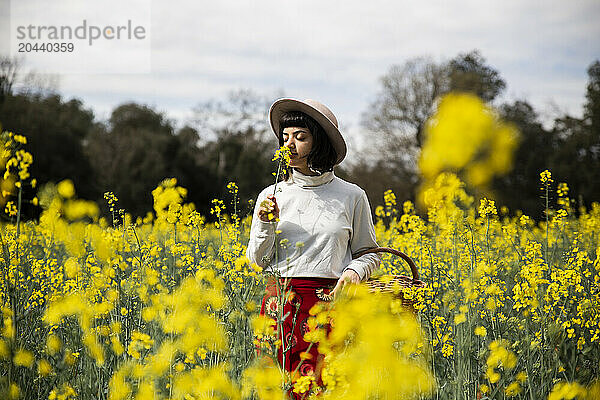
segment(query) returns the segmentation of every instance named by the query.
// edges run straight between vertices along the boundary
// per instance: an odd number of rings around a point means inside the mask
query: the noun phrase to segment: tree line
[[[575,200],[575,206],[590,206],[593,201],[600,201],[600,185],[595,184],[600,178],[600,61],[596,60],[588,68],[588,77],[582,118],[577,118],[566,114],[555,118],[550,128],[545,128],[538,111],[525,99],[503,102],[497,101],[507,86],[500,72],[488,64],[479,51],[460,54],[447,62],[437,63],[425,58],[417,58],[392,67],[381,79],[380,92],[363,116],[363,126],[374,137],[372,149],[354,172],[356,179],[364,183],[371,193],[381,196],[386,187],[392,188],[401,199],[414,194],[420,178],[415,164],[422,144],[425,123],[432,114],[441,95],[452,91],[473,93],[495,108],[503,119],[512,123],[520,130],[520,143],[516,152],[511,172],[494,180],[489,190],[498,204],[507,206],[512,214],[519,210],[536,219],[542,218],[544,208],[541,200],[539,172],[549,169],[558,182],[567,182],[570,188],[569,196]],[[368,162],[369,158],[377,161],[373,164]]]
[[[103,193],[112,190],[119,199],[119,206],[136,216],[143,216],[152,209],[152,191],[163,178],[174,177],[188,190],[188,201],[194,202],[199,212],[208,216],[213,198],[228,199],[227,182],[234,181],[238,184],[242,209],[247,213],[259,191],[273,181],[271,157],[277,145],[265,119],[265,112],[273,99],[247,90],[232,92],[226,98],[200,103],[194,110],[194,119],[180,128],[162,112],[143,104],[131,103],[122,104],[113,109],[108,121],[99,121],[94,114],[81,100],[64,98],[53,90],[34,89],[32,85],[17,89],[19,66],[13,59],[0,58],[0,121],[2,128],[28,137],[28,150],[35,156],[30,172],[40,185],[71,178],[80,197],[94,200],[106,210]],[[541,205],[538,180],[540,171],[550,168],[557,181],[569,182],[571,196],[581,205],[587,206],[600,199],[600,185],[595,184],[600,176],[600,61],[595,61],[589,66],[583,118],[564,115],[555,119],[551,128],[545,128],[538,113],[525,98],[504,104],[496,101],[506,88],[506,82],[478,51],[459,54],[447,62],[435,62],[426,58],[416,58],[394,66],[380,79],[379,92],[361,118],[362,127],[369,140],[365,151],[337,169],[337,174],[366,188],[373,207],[380,204],[384,190],[393,189],[400,201],[413,199],[420,180],[416,164],[422,142],[425,121],[434,111],[440,96],[451,91],[473,92],[496,108],[503,118],[514,123],[521,131],[521,142],[517,151],[512,172],[494,181],[491,189],[499,203],[537,218],[541,217]],[[30,204],[23,210],[27,218],[37,218],[41,209]],[[24,192],[25,197],[34,198],[36,188]]]

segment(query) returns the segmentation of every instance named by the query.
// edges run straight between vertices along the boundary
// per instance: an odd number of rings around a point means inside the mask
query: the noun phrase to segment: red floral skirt
[[[314,374],[317,384],[321,384],[320,373],[322,358],[318,352],[318,344],[306,342],[303,338],[308,329],[309,310],[319,301],[331,301],[330,293],[337,283],[337,279],[321,278],[280,278],[280,290],[284,290],[284,294],[289,292],[280,315],[284,317],[282,325],[283,337],[281,341],[283,345],[278,347],[278,358],[281,366],[293,375],[295,370],[301,375],[307,375]],[[260,314],[276,319],[279,314],[279,299],[284,298],[279,292],[274,279],[267,284],[266,293],[263,299]],[[303,354],[302,358],[300,353],[307,353],[311,355]]]

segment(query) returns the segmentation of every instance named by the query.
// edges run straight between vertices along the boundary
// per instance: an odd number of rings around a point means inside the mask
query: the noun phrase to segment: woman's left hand
[[[334,289],[329,293],[335,298],[339,292],[343,289],[343,287],[349,283],[358,284],[360,283],[360,277],[357,272],[351,269],[346,269],[343,273],[339,279]]]

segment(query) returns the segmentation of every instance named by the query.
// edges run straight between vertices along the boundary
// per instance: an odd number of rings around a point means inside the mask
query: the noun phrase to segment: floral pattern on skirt
[[[283,368],[292,373],[296,371],[301,375],[307,375],[314,374],[317,384],[321,384],[320,372],[322,365],[322,356],[318,352],[318,345],[304,341],[304,336],[308,331],[308,325],[309,311],[316,303],[324,301],[331,301],[331,293],[338,279],[320,278],[280,278],[280,288],[284,287],[284,282],[288,282],[285,291],[290,293],[285,303],[281,315],[285,317],[282,324],[284,341],[284,346],[278,348],[278,359]],[[276,320],[279,313],[279,297],[275,280],[270,280],[267,285],[266,292],[262,302],[260,314],[268,316]],[[301,353],[309,353],[309,357],[301,357]]]

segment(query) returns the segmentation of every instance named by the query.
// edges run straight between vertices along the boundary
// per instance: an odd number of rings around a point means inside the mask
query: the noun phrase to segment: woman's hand
[[[355,271],[351,269],[346,269],[341,276],[338,281],[334,289],[330,293],[334,298],[340,293],[344,286],[345,286],[349,283],[356,284],[360,284],[360,278],[359,274]]]
[[[264,222],[270,222],[275,221],[279,219],[279,209],[275,197],[272,195],[268,195],[266,200],[262,201],[259,208],[258,213],[259,219]]]

